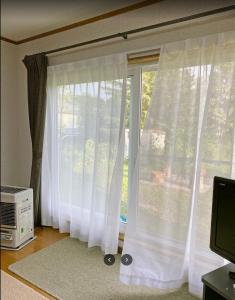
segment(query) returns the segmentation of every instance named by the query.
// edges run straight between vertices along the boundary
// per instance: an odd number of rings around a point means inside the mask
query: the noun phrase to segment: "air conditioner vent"
[[[0,202],[0,225],[3,226],[12,226],[16,227],[16,222],[15,209],[15,205],[14,203],[10,203]]]
[[[27,190],[25,188],[21,188],[6,186],[1,186],[1,193],[15,194],[19,192]]]

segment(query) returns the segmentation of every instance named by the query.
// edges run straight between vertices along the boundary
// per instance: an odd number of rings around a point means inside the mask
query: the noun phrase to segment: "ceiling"
[[[39,0],[1,0],[1,36],[16,41],[24,39],[34,35],[40,34],[54,29],[87,19],[118,9],[144,1],[142,0]]]
[[[122,13],[155,3],[156,5],[149,8],[147,14],[141,13],[145,10],[137,11],[132,11],[126,19],[127,25],[131,27],[131,23],[142,24],[148,23],[153,24],[157,22],[163,22],[171,19],[201,12],[235,4],[233,0],[143,0],[1,0],[1,37],[6,40],[18,44],[23,43],[34,39],[61,31],[61,27],[67,26],[66,30],[76,27],[77,23],[83,21],[83,25],[90,23],[86,20],[109,13],[109,17],[115,15],[110,13],[122,8]],[[120,18],[112,18],[115,25],[115,20],[120,23]]]

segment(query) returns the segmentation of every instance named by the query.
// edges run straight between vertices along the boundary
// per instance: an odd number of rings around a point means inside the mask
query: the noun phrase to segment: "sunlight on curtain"
[[[235,32],[228,32],[222,34],[172,43],[162,47],[154,92],[140,141],[140,147],[131,189],[132,193],[129,197],[129,211],[127,228],[124,245],[124,252],[133,255],[133,263],[129,266],[121,266],[121,280],[128,284],[144,284],[152,287],[167,288],[178,288],[183,283],[189,281],[190,292],[200,296],[202,290],[201,275],[223,264],[223,259],[210,251],[209,246],[213,176],[234,177],[235,157],[235,144],[234,140],[235,130]]]
[[[126,66],[126,56],[122,54],[97,58],[89,60],[48,67],[47,95],[48,99],[44,145],[42,173],[42,223],[57,228],[62,232],[70,232],[72,237],[77,237],[83,241],[88,241],[88,246],[100,246],[105,253],[117,253],[120,205],[124,142],[124,118],[125,96]]]

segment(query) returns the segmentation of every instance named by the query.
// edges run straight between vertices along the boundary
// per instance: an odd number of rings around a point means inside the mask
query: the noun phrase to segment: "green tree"
[[[156,76],[156,71],[146,71],[142,73],[142,85],[141,106],[141,121],[140,128],[143,129],[147,115],[150,103],[152,98],[153,88]],[[125,128],[129,128],[130,107],[131,97],[131,81],[128,77],[127,81],[127,85],[126,106]]]

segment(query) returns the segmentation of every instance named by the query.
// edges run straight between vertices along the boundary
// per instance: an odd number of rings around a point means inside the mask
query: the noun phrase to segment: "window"
[[[130,162],[129,157],[131,152],[131,157],[135,157],[137,153],[133,153],[138,149],[134,146],[138,142],[137,138],[141,133],[141,132],[144,127],[149,106],[151,101],[153,90],[154,82],[156,77],[157,71],[157,63],[153,64],[149,64],[132,66],[129,67],[129,75],[127,79],[127,94],[126,105],[125,128],[125,140],[124,161],[123,172],[122,193],[121,206],[120,219],[122,223],[127,223],[128,201],[128,182],[131,176],[129,170],[134,167],[132,158],[132,162]],[[157,143],[157,135],[154,142]],[[132,137],[130,136],[130,132],[132,132]],[[160,139],[162,138],[160,135]]]

